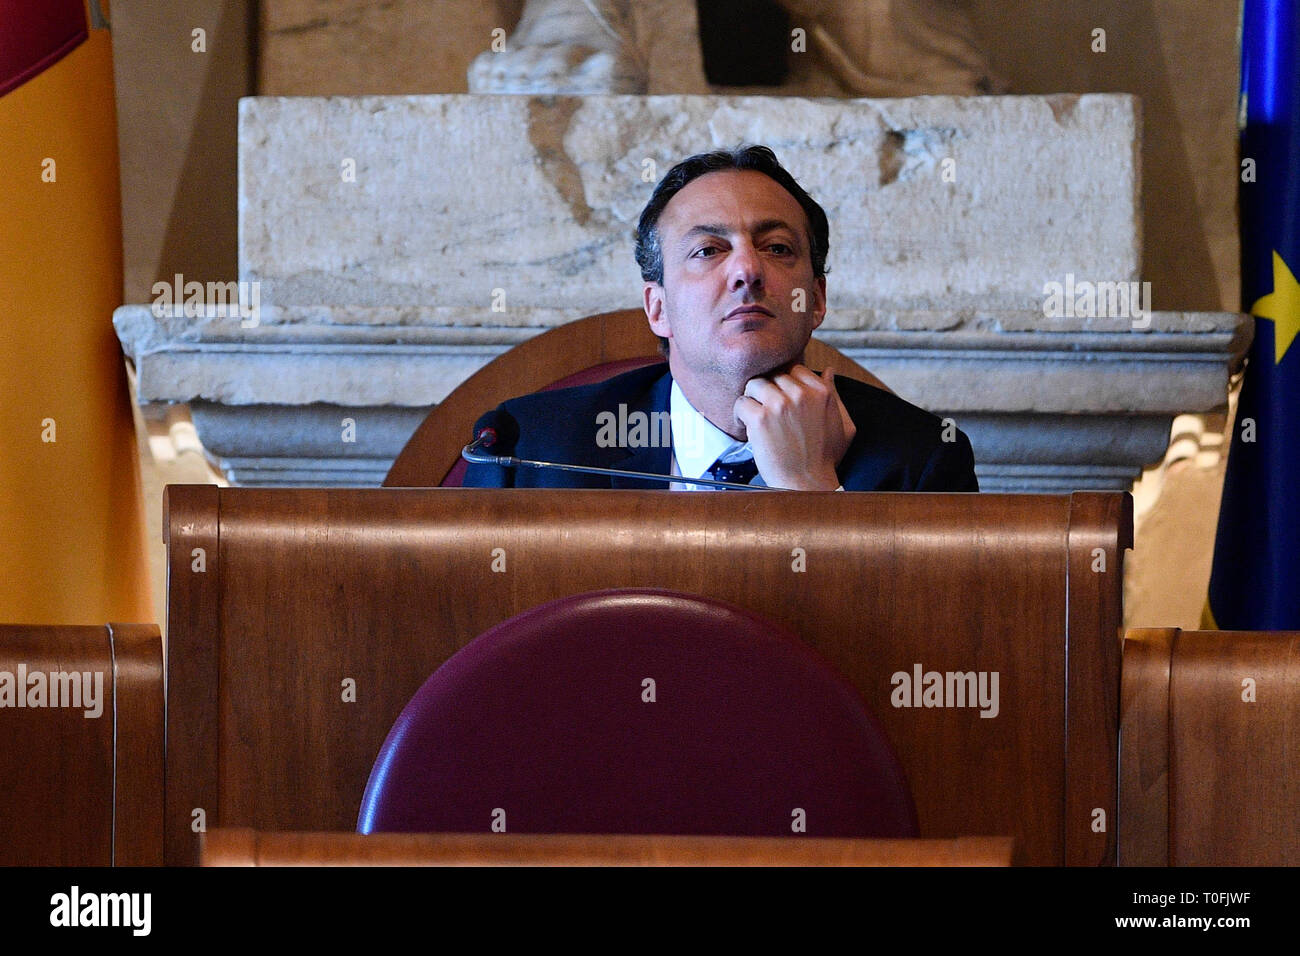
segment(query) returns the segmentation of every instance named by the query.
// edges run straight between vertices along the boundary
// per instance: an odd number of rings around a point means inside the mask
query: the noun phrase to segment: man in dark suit
[[[805,347],[826,313],[825,265],[829,229],[825,214],[764,146],[696,155],[673,167],[656,188],[639,220],[636,253],[643,277],[643,303],[650,326],[659,337],[668,363],[635,370],[600,383],[515,398],[502,406],[520,425],[514,448],[493,451],[518,457],[680,476],[673,488],[708,490],[688,479],[705,478],[798,490],[978,491],[968,438],[954,426],[885,391],[803,365]],[[664,487],[663,483],[549,470],[471,464],[463,484],[482,487]]]

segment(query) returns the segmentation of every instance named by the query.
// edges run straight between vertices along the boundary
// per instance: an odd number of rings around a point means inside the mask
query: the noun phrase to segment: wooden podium
[[[924,838],[1014,835],[1022,862],[1041,865],[1114,863],[1123,551],[1132,543],[1131,498],[1123,493],[1077,493],[1069,496],[815,493],[694,494],[630,491],[434,489],[274,490],[171,486],[165,504],[168,551],[168,731],[164,854],[171,865],[198,862],[198,830],[225,826],[274,831],[352,831],[370,768],[395,717],[426,678],[457,649],[511,615],[564,596],[606,588],[655,587],[705,595],[746,608],[800,635],[858,688],[883,723],[909,776]],[[955,698],[947,675],[983,675],[997,691],[995,706]],[[944,682],[937,697],[901,687],[917,675],[932,688],[931,673]]]

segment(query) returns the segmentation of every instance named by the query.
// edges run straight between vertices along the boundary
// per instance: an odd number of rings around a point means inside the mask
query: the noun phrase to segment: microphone
[[[683,477],[518,458],[511,454],[520,435],[519,423],[511,414],[501,409],[496,409],[483,415],[474,426],[473,440],[462,449],[462,459],[474,464],[488,464],[509,468],[527,467],[542,470],[551,469],[578,473],[614,476],[672,483],[679,482],[686,484],[751,491],[771,490],[763,487],[702,478],[689,480]]]
[[[520,431],[517,420],[507,412],[501,409],[497,409],[484,414],[474,426],[474,438],[462,451],[462,457],[467,461],[475,463],[505,464],[504,459],[509,456],[501,453],[512,451],[519,438]],[[484,454],[488,448],[495,449],[496,454]]]

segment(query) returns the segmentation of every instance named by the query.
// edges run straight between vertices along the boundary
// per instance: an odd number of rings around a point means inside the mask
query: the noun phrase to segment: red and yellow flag
[[[0,0],[0,622],[26,624],[103,624],[110,621],[152,621],[138,460],[125,369],[110,318],[122,295],[121,220],[111,45],[105,0]]]

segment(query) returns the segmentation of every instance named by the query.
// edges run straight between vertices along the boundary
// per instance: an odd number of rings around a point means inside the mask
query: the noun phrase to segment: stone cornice
[[[1154,312],[1148,330],[1000,331],[996,326],[1015,325],[1022,313],[963,319],[943,330],[862,328],[823,330],[817,337],[870,367],[903,396],[922,406],[951,413],[992,411],[1181,413],[1221,407],[1226,400],[1228,370],[1238,364],[1251,338],[1251,318],[1233,313]],[[417,316],[395,308],[371,324],[355,324],[355,309],[267,309],[253,328],[232,317],[155,316],[149,306],[123,306],[113,318],[126,353],[136,363],[141,401],[298,405],[320,402],[348,406],[429,406],[442,400],[457,384],[503,351],[545,330],[536,326],[438,326],[430,320],[450,310],[425,310]]]

